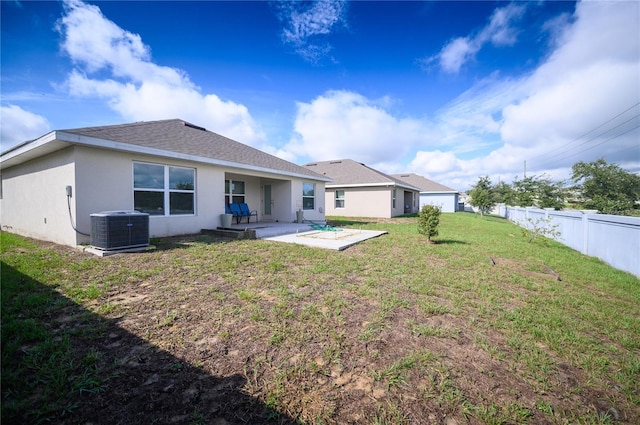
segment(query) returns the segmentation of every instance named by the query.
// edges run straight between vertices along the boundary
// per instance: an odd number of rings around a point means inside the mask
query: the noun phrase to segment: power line
[[[609,141],[619,137],[635,129],[636,129],[640,128],[640,123],[633,127],[617,135],[611,137],[595,145],[589,147],[577,153],[581,153],[586,151],[603,144]],[[572,154],[570,155],[574,155],[576,154]]]
[[[640,127],[640,122],[634,126],[618,133],[600,142],[584,148],[580,150],[569,153],[561,157],[559,155],[555,155],[555,158],[550,161],[544,163],[546,168],[551,168],[558,165],[562,160],[566,160],[566,158],[573,157],[580,154],[618,138]]]
[[[637,119],[640,115],[640,112],[630,118],[604,131],[594,135],[586,140],[582,139],[601,129],[608,124],[640,105],[640,102],[638,102],[604,122],[593,128],[587,132],[569,142],[556,147],[542,154],[539,154],[533,157],[533,161],[540,162],[535,160],[544,158],[548,168],[550,154],[557,160],[552,160],[551,164],[556,163],[560,160],[567,157],[559,158],[559,156],[604,136],[616,130]],[[636,126],[622,131],[612,136],[601,142],[572,153],[567,156],[574,156],[601,145],[622,136],[639,127],[640,124],[636,124]],[[581,143],[571,146],[577,142]]]
[[[608,133],[638,118],[640,114],[638,114],[633,117],[609,129],[604,132],[594,136],[591,138],[586,140],[579,144],[574,147],[570,147],[558,153],[557,155],[567,152],[603,136]],[[570,155],[574,155],[577,153],[583,152],[585,150],[592,149],[590,147]],[[629,130],[622,133],[622,134],[626,134]],[[599,145],[603,143],[599,143],[598,145],[594,145],[594,147]],[[611,140],[610,138],[606,140]],[[612,137],[616,138],[617,136]],[[633,128],[637,128],[637,126]]]
[[[543,154],[536,155],[533,159],[541,158],[550,154],[557,150],[568,146],[580,140],[599,129],[638,106],[640,102],[636,102],[636,103],[618,114],[597,126],[585,133],[562,145],[555,147],[549,151]],[[586,141],[577,146],[579,146],[601,136],[625,123],[638,117],[640,114],[637,114],[631,118],[623,123],[609,130]]]

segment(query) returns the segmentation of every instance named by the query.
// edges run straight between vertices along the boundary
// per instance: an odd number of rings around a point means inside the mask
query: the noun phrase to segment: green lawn
[[[154,240],[156,251],[99,258],[79,251],[2,232],[2,423],[117,423],[129,417],[131,423],[211,423],[224,418],[228,423],[267,422],[388,424],[415,423],[584,423],[640,423],[640,279],[544,238],[530,244],[519,228],[502,219],[458,213],[441,215],[437,244],[430,244],[418,233],[415,217],[380,220],[330,218],[331,225],[389,231],[384,235],[339,252],[266,241],[224,240],[202,235]]]

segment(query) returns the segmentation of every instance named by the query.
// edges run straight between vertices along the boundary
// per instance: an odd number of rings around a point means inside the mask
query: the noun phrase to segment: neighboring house
[[[419,207],[421,210],[424,205],[432,205],[441,207],[441,212],[454,212],[458,211],[458,191],[428,179],[422,176],[412,173],[405,173],[403,174],[394,174],[392,176],[420,189],[420,198]]]
[[[331,215],[353,217],[377,217],[388,218],[405,214],[418,212],[419,189],[405,182],[350,159],[314,162],[305,165],[306,168],[324,176],[331,178],[331,182],[326,184],[325,195],[326,214]]]
[[[149,232],[151,237],[198,233],[203,229],[215,229],[219,224],[227,202],[244,202],[257,212],[259,221],[294,222],[299,205],[303,207],[306,218],[324,221],[324,185],[329,179],[310,170],[178,119],[169,120],[53,131],[0,154],[1,177],[0,200],[1,224],[3,229],[26,236],[72,246],[88,243],[91,224],[91,214],[106,211],[134,210],[149,213]]]

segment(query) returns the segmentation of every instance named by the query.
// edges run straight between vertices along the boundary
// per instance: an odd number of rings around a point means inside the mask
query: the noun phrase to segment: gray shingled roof
[[[408,183],[374,169],[363,164],[350,159],[343,159],[337,160],[307,163],[305,167],[319,174],[329,177],[334,180],[326,186],[329,187],[336,186],[369,185],[395,185],[418,191],[418,188]]]
[[[179,119],[166,120],[117,125],[60,130],[67,133],[123,143],[148,148],[205,158],[264,168],[271,170],[303,175],[316,179],[324,177],[318,175],[308,168],[300,166],[205,129],[191,124]]]
[[[457,192],[457,190],[443,185],[421,176],[414,173],[405,173],[403,174],[393,174],[393,178],[394,177],[403,181],[411,185],[419,188],[421,192]]]

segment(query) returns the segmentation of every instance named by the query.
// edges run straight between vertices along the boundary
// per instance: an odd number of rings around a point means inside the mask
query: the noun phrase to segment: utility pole
[[[524,174],[523,178],[526,179],[526,160],[524,160]]]

